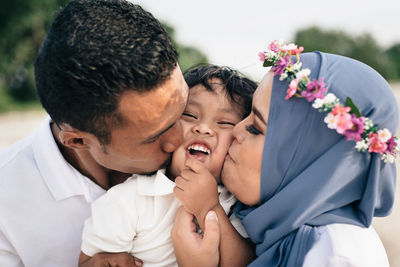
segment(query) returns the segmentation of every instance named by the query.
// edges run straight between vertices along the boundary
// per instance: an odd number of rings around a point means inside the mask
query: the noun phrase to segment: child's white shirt
[[[145,266],[177,266],[176,260],[170,234],[175,218],[176,213],[181,204],[173,194],[175,183],[165,176],[164,171],[159,170],[154,176],[134,175],[123,183],[115,186],[108,190],[107,193],[92,203],[92,216],[86,220],[83,232],[81,251],[91,257],[100,252],[127,252],[142,260]],[[236,200],[232,194],[224,187],[219,187],[220,202],[227,214]],[[233,225],[241,235],[247,237],[246,233],[238,218],[233,215],[230,219]]]

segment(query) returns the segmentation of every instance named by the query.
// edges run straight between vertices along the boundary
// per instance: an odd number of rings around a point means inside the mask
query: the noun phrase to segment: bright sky
[[[370,32],[384,48],[400,41],[399,19],[400,9],[400,0],[338,0],[334,1],[318,0],[305,0],[301,1],[287,0],[250,0],[246,1],[226,0],[130,0],[140,5],[160,20],[166,22],[175,28],[177,41],[181,43],[195,46],[206,53],[211,63],[230,66],[256,79],[260,79],[265,71],[258,60],[257,53],[265,48],[270,41],[277,39],[292,40],[296,31],[312,25],[316,25],[328,29],[342,30],[355,35]]]

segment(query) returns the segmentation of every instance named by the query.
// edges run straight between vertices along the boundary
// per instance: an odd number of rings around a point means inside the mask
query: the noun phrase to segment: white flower
[[[360,152],[364,152],[368,150],[369,146],[369,144],[368,140],[362,140],[357,142],[356,143],[355,148]]]
[[[324,104],[330,104],[335,102],[337,98],[334,94],[330,93],[329,93],[324,97],[323,102],[324,100]]]
[[[302,70],[296,73],[296,78],[300,80],[304,78],[305,77],[309,76],[311,74],[311,70],[309,69],[302,69]]]
[[[297,62],[291,66],[291,70],[294,71],[298,71],[300,70],[302,66],[302,62]]]
[[[381,157],[382,161],[383,159],[385,163],[394,163],[395,161],[395,157],[393,155],[385,153],[385,155],[384,153]]]
[[[284,45],[281,47],[285,50],[293,50],[297,48],[297,47],[298,46],[293,43],[285,45]]]
[[[337,120],[336,115],[335,117],[332,113],[328,113],[328,115],[324,118],[324,122],[327,123],[328,128],[332,129],[336,129],[337,127]]]
[[[266,50],[265,56],[267,59],[271,59],[275,57],[276,56],[276,52],[272,51],[273,50],[268,50],[267,52]]]
[[[318,109],[322,107],[324,103],[323,99],[317,98],[314,100],[314,103],[312,105],[313,108]]]
[[[281,74],[279,80],[282,81],[288,77],[288,76],[287,72],[285,72]]]
[[[381,130],[378,130],[378,136],[379,140],[383,142],[384,143],[386,143],[392,136],[392,135],[388,129],[386,128],[385,128]]]
[[[365,130],[369,130],[372,126],[373,128],[373,124],[371,119],[367,118],[365,118],[364,127]]]

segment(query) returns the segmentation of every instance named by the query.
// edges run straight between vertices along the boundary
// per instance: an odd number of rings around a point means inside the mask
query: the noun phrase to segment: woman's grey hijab
[[[358,152],[354,147],[356,142],[348,141],[334,130],[329,129],[324,122],[325,113],[317,112],[306,99],[294,98],[285,100],[288,83],[275,76],[273,83],[272,95],[262,162],[260,204],[255,207],[248,207],[239,202],[236,208],[236,214],[240,218],[250,237],[256,245],[257,259],[249,266],[301,266],[307,253],[315,241],[315,226],[337,223],[343,223],[369,227],[374,216],[385,216],[390,213],[394,201],[396,174],[395,164],[385,164],[378,153]],[[395,133],[398,126],[398,107],[391,89],[385,80],[374,70],[365,64],[349,58],[325,53],[315,52],[304,54],[300,56],[304,68],[309,68],[311,72],[310,79],[322,77],[330,93],[334,93],[344,104],[346,97],[350,97],[364,116],[369,117],[378,128],[386,128]]]

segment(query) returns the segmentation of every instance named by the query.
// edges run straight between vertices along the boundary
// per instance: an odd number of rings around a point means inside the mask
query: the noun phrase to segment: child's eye
[[[181,115],[184,116],[189,117],[195,119],[197,119],[197,117],[191,113],[185,112]]]
[[[256,128],[255,128],[253,124],[246,126],[246,130],[251,134],[257,135],[262,134],[262,132]]]
[[[235,126],[236,124],[232,122],[225,121],[221,121],[216,124],[222,125]]]

